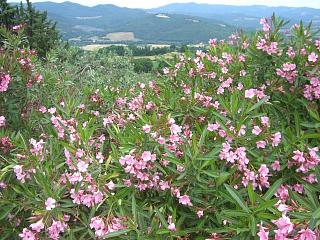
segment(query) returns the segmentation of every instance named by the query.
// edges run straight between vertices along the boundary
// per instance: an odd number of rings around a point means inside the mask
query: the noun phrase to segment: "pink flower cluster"
[[[250,88],[252,89],[245,90],[245,98],[251,99],[255,97],[256,95],[257,99],[261,99],[267,96],[265,95],[264,90],[263,88],[258,89]]]
[[[104,193],[100,191],[94,180],[88,171],[88,165],[94,161],[88,156],[86,156],[86,152],[80,148],[76,152],[76,158],[77,164],[73,163],[72,157],[69,151],[65,149],[64,154],[65,152],[66,162],[72,172],[71,173],[67,173],[61,176],[61,183],[66,184],[67,180],[68,180],[70,184],[76,186],[81,186],[79,187],[70,189],[70,196],[75,204],[80,204],[84,205],[88,207],[92,207],[102,202],[104,197]],[[102,156],[98,155],[101,159]]]
[[[317,77],[312,77],[308,80],[310,80],[310,84],[306,84],[304,87],[304,94],[303,94],[305,98],[311,101],[314,100],[319,100],[320,98],[320,79]]]
[[[31,230],[27,228],[22,229],[24,230],[19,235],[19,237],[23,240],[37,240],[41,239],[38,235],[45,227],[45,226],[42,219],[37,222],[30,225]],[[66,222],[53,220],[51,225],[47,230],[48,235],[50,239],[54,240],[58,240],[60,236],[60,232],[61,233],[65,232],[67,226]]]
[[[9,84],[11,80],[11,76],[8,74],[6,74],[2,72],[0,72],[0,92],[6,92],[8,90]]]
[[[43,161],[44,159],[44,146],[45,142],[42,139],[38,142],[34,139],[31,138],[29,141],[32,147],[31,146],[30,152],[32,155],[37,157],[39,159],[37,160]]]
[[[260,18],[260,24],[263,25],[263,31],[267,32],[268,31],[271,29],[270,24],[269,26],[268,22],[266,18],[262,18],[261,20]]]
[[[17,165],[13,167],[14,171],[14,172],[17,178],[21,183],[25,183],[25,179],[31,179],[31,175],[29,174],[35,173],[35,169],[23,170],[23,165]]]
[[[314,231],[308,228],[297,229],[296,226],[292,223],[290,218],[284,214],[283,213],[282,217],[276,220],[272,221],[276,226],[277,228],[274,232],[275,234],[274,239],[277,240],[298,239],[296,240],[317,240],[317,231]],[[270,239],[269,236],[269,232],[266,227],[263,227],[261,222],[261,224],[259,224],[259,230],[258,234],[257,234],[260,240],[266,240]]]
[[[35,66],[32,63],[30,58],[28,57],[21,57],[16,60],[20,63],[22,69],[26,70],[30,70]]]
[[[262,50],[262,51],[267,53],[268,55],[279,54],[278,43],[279,42],[274,42],[268,43],[268,41],[264,38],[259,38],[259,40],[257,44],[256,45],[257,49]]]
[[[4,154],[5,154],[9,153],[13,146],[13,144],[11,142],[10,138],[6,136],[2,137],[0,139],[0,151]]]
[[[122,223],[121,219],[115,217],[111,218],[105,219],[101,217],[97,216],[98,217],[93,217],[90,222],[90,228],[95,230],[95,236],[98,238],[104,238],[107,234],[121,230],[126,228],[126,226],[122,224]]]
[[[281,70],[279,67],[276,71],[277,75],[282,77],[286,79],[289,83],[293,84],[296,77],[297,77],[298,71],[296,69],[296,65],[292,63],[284,63]]]
[[[52,224],[48,229],[49,238],[55,240],[59,239],[59,234],[64,232],[66,230],[67,226],[67,224],[61,221],[56,221],[54,219]]]
[[[293,165],[297,167],[296,171],[299,172],[306,173],[315,168],[320,162],[320,158],[318,155],[319,150],[318,147],[313,147],[315,148],[309,148],[308,153],[305,153],[298,150],[294,151],[294,155],[292,158],[293,161],[289,161],[288,165],[289,167],[293,166]]]
[[[164,190],[170,188],[167,182],[160,181],[161,174],[156,171],[155,170],[154,162],[156,161],[156,155],[151,153],[150,151],[145,151],[140,155],[133,156],[130,154],[120,158],[119,163],[124,167],[124,171],[132,176],[132,179],[124,180],[126,185],[130,186],[133,180],[136,184],[136,187],[141,191],[148,189],[152,189],[152,188]]]

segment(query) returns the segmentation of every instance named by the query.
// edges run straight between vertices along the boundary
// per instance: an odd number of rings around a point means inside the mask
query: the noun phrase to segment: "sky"
[[[186,0],[188,1],[182,0],[68,0],[70,1],[78,3],[83,5],[92,6],[100,4],[114,4],[118,6],[134,8],[150,8],[162,6],[171,3],[193,2],[200,3],[218,4],[233,5],[256,5],[279,6],[302,7],[320,8],[320,0]],[[31,0],[31,2],[41,2],[46,0]],[[63,2],[66,0],[49,0],[55,2]],[[20,0],[9,0],[9,2],[20,2]]]

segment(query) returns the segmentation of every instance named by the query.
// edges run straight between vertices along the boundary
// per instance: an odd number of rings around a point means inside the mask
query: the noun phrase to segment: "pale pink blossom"
[[[202,210],[198,210],[197,213],[198,218],[199,218],[203,217],[204,213],[204,211]]]
[[[252,99],[256,94],[256,89],[248,89],[250,90],[246,90],[245,93],[245,98],[247,98]]]
[[[182,195],[184,196],[180,196],[179,199],[179,203],[183,204],[184,205],[193,206],[193,204],[192,204],[188,195]]]
[[[6,124],[6,118],[4,116],[0,116],[0,127],[4,127]]]
[[[45,201],[46,210],[50,211],[51,210],[55,208],[56,206],[56,200],[50,197]]]
[[[266,228],[262,226],[262,222],[260,225],[259,223],[259,232],[257,234],[260,240],[268,240],[269,233],[270,232],[266,231]]]
[[[77,167],[79,172],[86,172],[89,165],[85,162],[80,160],[79,162],[78,160]]]
[[[39,232],[37,233],[42,232],[40,231],[45,228],[44,227],[43,219],[42,219],[37,222],[30,225],[31,229],[34,231]]]
[[[271,168],[275,171],[280,171],[281,167],[279,161],[276,160],[275,162],[271,164]]]
[[[254,126],[252,132],[254,135],[260,135],[260,134],[262,131],[260,127],[258,126]]]
[[[142,128],[145,133],[150,133],[151,129],[151,126],[147,124],[142,127],[144,128]]]
[[[303,229],[298,232],[299,236],[299,240],[317,240],[317,236],[315,232],[308,228],[307,229]]]
[[[318,55],[313,52],[308,56],[308,61],[311,62],[316,62],[318,58]]]

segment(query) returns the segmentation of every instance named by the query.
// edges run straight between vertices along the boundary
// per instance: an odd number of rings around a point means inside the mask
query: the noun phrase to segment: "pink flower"
[[[280,171],[281,167],[279,161],[275,161],[275,162],[271,164],[271,168],[275,171]]]
[[[0,116],[0,127],[4,127],[6,124],[6,118],[4,116]]]
[[[281,139],[282,137],[280,132],[275,132],[277,133],[273,134],[271,140],[272,138],[272,145],[273,147],[278,146],[281,141]]]
[[[308,229],[303,229],[298,232],[300,236],[299,240],[316,240],[317,238],[316,233],[311,230],[312,229],[306,228]]]
[[[259,231],[257,235],[259,236],[260,240],[268,240],[269,238],[268,239],[269,232],[264,230],[267,229],[263,227],[262,224],[263,223],[259,224]]]
[[[80,160],[79,162],[78,160],[77,167],[79,171],[80,172],[86,172],[88,167],[88,164],[85,162]]]
[[[43,76],[40,74],[36,74],[35,79],[36,82],[39,83],[43,80]]]
[[[281,201],[278,201],[278,202],[275,206],[278,210],[284,214],[287,214],[288,211],[291,210],[291,207],[290,207],[285,204],[281,203]]]
[[[252,99],[256,94],[256,89],[248,89],[250,90],[246,90],[245,93],[245,98],[247,98]]]
[[[203,217],[204,213],[203,210],[198,210],[197,213],[198,218],[199,218]]]
[[[165,67],[164,69],[163,67],[163,73],[166,75],[168,75],[170,72],[169,68]]]
[[[293,225],[288,217],[284,215],[282,215],[282,217],[277,220],[273,220],[272,222],[278,227],[277,233],[279,233],[285,236],[293,231],[294,225]]]
[[[47,111],[46,107],[45,106],[41,106],[38,111],[42,113],[46,113]]]
[[[48,228],[48,233],[50,238],[54,240],[55,240],[59,239],[59,235],[62,231],[63,233],[67,227],[67,226],[64,222],[58,221],[53,220],[53,221],[52,225]]]
[[[2,74],[4,73],[0,72],[0,92],[6,92],[8,90],[9,84],[11,80],[11,79],[10,75]]]
[[[208,131],[213,132],[213,131],[217,131],[219,129],[220,125],[217,123],[213,124],[208,124],[208,128],[207,126]]]
[[[182,132],[182,130],[181,126],[180,126],[176,124],[172,124],[170,128],[172,134],[177,134]]]
[[[141,155],[142,160],[146,162],[150,161],[154,161],[156,160],[156,156],[155,154],[151,154],[151,152],[149,151],[145,151],[142,153],[142,157]]]
[[[261,122],[263,126],[267,127],[271,126],[269,124],[269,117],[265,116],[264,116],[262,117],[261,118]]]
[[[142,128],[145,133],[150,133],[151,129],[151,126],[147,124],[142,127],[144,128]]]
[[[281,185],[277,190],[276,194],[274,195],[284,202],[286,201],[289,196],[288,187],[283,185]]]
[[[160,136],[159,136],[157,140],[159,144],[164,145],[165,143],[166,142],[164,137]]]
[[[37,238],[35,233],[30,230],[26,228],[24,228],[22,233],[18,234],[20,235],[18,236],[22,238],[22,240],[36,240]]]
[[[263,31],[269,31],[271,27],[270,26],[269,24],[263,24]]]
[[[265,142],[267,141],[261,141],[263,140],[256,142],[257,149],[258,148],[264,149],[265,148],[267,143]]]
[[[167,220],[169,225],[168,228],[168,230],[172,231],[176,231],[176,229],[175,225],[172,220],[172,216],[170,216],[172,215],[168,216],[168,220]]]
[[[188,195],[182,195],[184,196],[180,196],[179,199],[179,203],[183,204],[184,205],[193,206],[193,204],[192,204]]]
[[[50,197],[45,201],[46,210],[50,211],[51,210],[55,208],[56,207],[55,203],[56,205],[56,200]]]
[[[31,229],[34,231],[39,232],[37,233],[41,232],[42,229],[44,229],[44,225],[42,219],[37,222],[30,225]]]
[[[209,43],[211,46],[216,46],[217,44],[217,39],[211,39],[210,38]]]
[[[50,114],[54,114],[56,112],[56,108],[54,107],[52,107],[48,109],[48,111]]]
[[[318,58],[318,55],[313,52],[308,56],[308,61],[311,62],[316,62]]]
[[[107,188],[112,191],[113,190],[115,189],[115,185],[112,180],[106,184]]]
[[[168,228],[168,230],[172,231],[176,231],[176,227],[174,223],[170,223],[172,224],[169,224],[167,228]]]
[[[253,134],[255,135],[259,135],[262,131],[259,126],[254,126],[253,130],[252,131]]]

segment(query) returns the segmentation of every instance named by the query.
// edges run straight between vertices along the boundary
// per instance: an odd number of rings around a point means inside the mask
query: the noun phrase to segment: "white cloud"
[[[320,8],[320,0],[194,0],[192,2],[203,3],[216,4],[237,5],[258,5],[279,6],[304,7]],[[119,6],[135,8],[149,8],[156,7],[172,3],[191,2],[192,0],[69,0],[83,5],[93,6],[99,4],[114,4]],[[41,2],[46,0],[30,0],[33,2]],[[64,0],[50,0],[56,2],[64,2]],[[13,2],[21,2],[18,0],[10,0]]]

